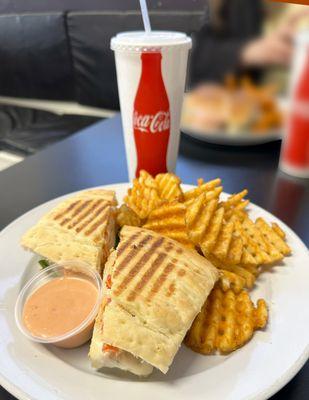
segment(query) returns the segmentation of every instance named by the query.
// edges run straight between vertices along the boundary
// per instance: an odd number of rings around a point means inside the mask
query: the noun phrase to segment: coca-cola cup
[[[111,47],[115,53],[118,86],[129,176],[130,180],[139,175],[140,171],[144,169],[153,175],[163,172],[174,171],[178,153],[180,130],[180,121],[187,67],[188,53],[191,46],[191,40],[186,34],[178,32],[153,31],[149,33],[141,32],[126,32],[117,34],[111,41]]]
[[[309,178],[309,30],[301,33],[297,36],[290,84],[290,101],[288,115],[283,140],[279,166],[281,170],[288,174],[304,178]]]

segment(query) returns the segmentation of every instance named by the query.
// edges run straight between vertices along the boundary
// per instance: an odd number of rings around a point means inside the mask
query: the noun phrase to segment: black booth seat
[[[42,14],[6,15],[0,16],[0,96],[56,100],[75,100],[75,89],[69,44],[66,28],[66,15],[62,13],[46,13]]]

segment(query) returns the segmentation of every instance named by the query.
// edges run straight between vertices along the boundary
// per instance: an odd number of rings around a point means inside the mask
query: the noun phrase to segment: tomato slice
[[[106,287],[109,289],[111,289],[112,283],[111,276],[109,273],[107,276],[106,283]]]
[[[103,352],[115,352],[115,353],[119,351],[120,350],[116,347],[108,344],[104,344],[102,348]]]

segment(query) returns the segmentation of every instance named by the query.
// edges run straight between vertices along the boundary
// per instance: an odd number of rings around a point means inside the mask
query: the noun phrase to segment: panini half
[[[172,240],[145,229],[125,226],[120,233],[120,242],[116,250],[112,252],[107,262],[104,274],[104,292],[103,302],[95,323],[94,331],[89,354],[93,367],[98,369],[104,367],[116,367],[130,371],[138,375],[149,375],[153,366],[166,373],[188,330],[218,278],[218,273],[215,267],[203,257]]]
[[[117,204],[114,191],[99,189],[94,189],[81,192],[72,197],[63,201],[46,215],[40,219],[38,223],[26,232],[22,238],[21,243],[23,247],[36,253],[52,262],[59,262],[64,260],[77,259],[89,263],[91,267],[97,270],[101,273],[104,265],[109,254],[110,248],[115,244],[115,205]]]

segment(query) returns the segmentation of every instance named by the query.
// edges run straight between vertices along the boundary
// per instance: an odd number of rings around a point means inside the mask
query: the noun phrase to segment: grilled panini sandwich
[[[115,192],[101,189],[94,189],[81,192],[70,198],[63,201],[40,220],[36,225],[26,232],[21,241],[22,246],[36,253],[52,262],[59,262],[63,260],[78,259],[88,263],[101,273],[104,265],[109,254],[110,248],[115,244],[115,212],[114,208],[117,203],[115,197]]]
[[[112,251],[105,268],[104,275],[104,295],[102,304],[96,320],[89,354],[93,367],[98,369],[104,367],[117,367],[131,372],[138,375],[148,375],[154,366],[166,374],[173,359],[194,319],[200,310],[218,277],[218,272],[212,264],[195,252],[185,248],[177,242],[146,229],[124,226],[120,233],[120,242],[116,250]]]

